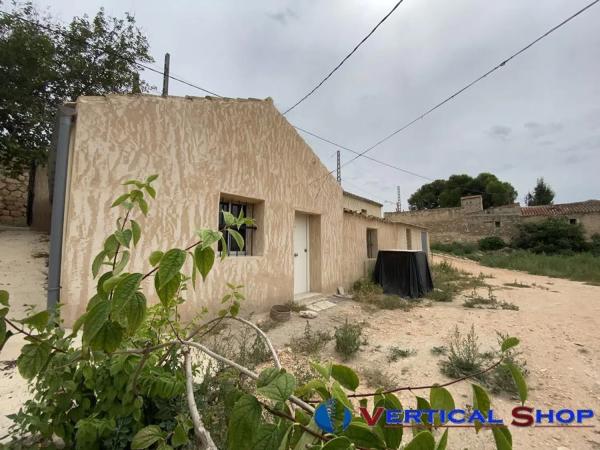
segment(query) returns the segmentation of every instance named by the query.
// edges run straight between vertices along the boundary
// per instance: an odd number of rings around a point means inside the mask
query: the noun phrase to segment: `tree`
[[[553,204],[555,193],[548,184],[546,184],[543,177],[537,179],[537,182],[532,195],[529,191],[525,198],[525,202],[528,206],[549,205]]]
[[[132,92],[139,69],[137,62],[152,62],[147,39],[135,25],[135,19],[127,13],[124,20],[106,16],[102,8],[92,20],[87,16],[75,17],[68,26],[56,23],[48,16],[41,16],[29,2],[21,6],[16,5],[9,15],[0,15],[0,76],[3,81],[0,86],[0,169],[13,175],[18,175],[30,167],[32,163],[45,162],[54,126],[56,109],[63,103],[76,100],[79,96]],[[147,91],[151,88],[146,82],[140,82],[141,91]]]
[[[460,206],[460,198],[464,196],[481,194],[483,198],[483,204],[484,208],[509,204],[513,202],[517,196],[517,192],[510,183],[501,181],[493,174],[484,172],[473,178],[467,174],[452,175],[446,180],[439,179],[420,187],[408,200],[410,210],[431,209],[441,207],[456,207]]]

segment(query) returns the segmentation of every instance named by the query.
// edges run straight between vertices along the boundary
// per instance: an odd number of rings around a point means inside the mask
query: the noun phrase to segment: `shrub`
[[[475,289],[472,292],[464,301],[463,306],[467,308],[490,309],[519,310],[518,306],[512,303],[504,301],[498,301],[497,297],[493,293],[492,287],[488,287],[488,296],[486,299],[478,294]]]
[[[328,342],[332,340],[332,336],[328,333],[320,330],[313,332],[309,322],[307,319],[303,335],[292,338],[289,344],[290,348],[295,352],[313,355],[322,351]]]
[[[600,256],[600,234],[596,233],[591,236],[591,241],[589,244],[589,249],[591,253],[595,256]]]
[[[396,387],[398,384],[398,380],[393,376],[388,375],[380,369],[376,368],[364,368],[361,372],[362,377],[364,378],[366,383],[368,387],[377,388],[390,389]]]
[[[478,248],[476,244],[465,242],[453,242],[449,243],[432,243],[430,246],[432,251],[436,251],[448,253],[453,254],[459,256],[463,256],[470,255],[477,251]]]
[[[478,241],[479,249],[483,251],[489,251],[498,250],[506,247],[505,241],[501,238],[497,236],[489,236],[491,237],[486,237]]]
[[[399,359],[407,358],[416,354],[418,352],[414,349],[407,349],[401,348],[397,346],[392,346],[389,351],[387,359],[388,362],[395,362]]]
[[[465,337],[461,333],[456,325],[453,335],[450,338],[447,348],[448,348],[446,359],[441,362],[441,369],[444,374],[451,378],[459,378],[468,375],[472,375],[482,370],[483,366],[483,359],[480,353],[480,349],[474,326],[472,326],[469,332]]]
[[[374,301],[377,297],[383,294],[383,290],[381,286],[375,283],[371,280],[367,278],[362,278],[354,282],[353,286],[354,300],[361,302],[370,302]]]
[[[513,240],[512,246],[516,248],[527,250],[537,253],[555,254],[562,253],[568,254],[574,252],[580,252],[587,249],[587,244],[584,238],[583,227],[579,224],[571,224],[565,220],[561,219],[549,219],[539,222],[525,223],[518,225],[518,233]]]
[[[360,349],[361,344],[362,326],[358,323],[349,323],[347,318],[345,324],[335,329],[336,351],[342,356],[344,360],[348,359]]]

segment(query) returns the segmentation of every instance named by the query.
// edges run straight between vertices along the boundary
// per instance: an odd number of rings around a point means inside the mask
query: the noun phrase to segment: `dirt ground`
[[[455,267],[477,274],[482,273],[493,276],[485,282],[497,288],[495,295],[500,299],[519,305],[520,311],[465,309],[460,302],[424,304],[409,311],[395,310],[380,310],[368,311],[354,301],[332,298],[336,306],[319,313],[319,317],[311,320],[311,328],[331,331],[345,321],[365,321],[364,332],[368,342],[354,358],[344,363],[359,370],[363,368],[378,368],[397,379],[402,386],[447,381],[437,368],[441,357],[431,354],[431,347],[447,344],[447,338],[457,324],[464,333],[474,324],[483,350],[496,348],[496,330],[519,337],[529,373],[530,405],[542,409],[569,407],[591,409],[600,414],[600,287],[566,280],[530,275],[519,272],[483,267],[474,262],[447,257]],[[11,317],[20,317],[25,303],[45,306],[45,295],[47,236],[24,230],[0,229],[0,289],[9,289],[14,307]],[[515,449],[600,449],[600,422],[595,420],[597,427],[588,429],[512,429]],[[4,415],[15,412],[27,396],[26,385],[10,362],[15,360],[23,340],[12,338],[0,355],[0,436],[4,435],[10,422]],[[292,320],[268,332],[282,354],[283,363],[296,364],[300,359],[286,347],[291,338],[302,334],[306,321],[295,314]],[[493,439],[490,432],[475,433],[467,430],[450,430],[449,449],[494,449]],[[468,383],[450,386],[458,407],[471,404],[471,392]],[[416,350],[416,355],[391,363],[386,360],[389,347],[395,345]],[[493,396],[493,406],[506,419],[517,401],[511,398]],[[336,358],[331,341],[320,359]],[[508,288],[503,284],[516,281],[530,285],[526,288]],[[401,395],[404,406],[415,406],[411,395]],[[372,390],[362,385],[359,391]],[[259,321],[264,315],[254,316]]]

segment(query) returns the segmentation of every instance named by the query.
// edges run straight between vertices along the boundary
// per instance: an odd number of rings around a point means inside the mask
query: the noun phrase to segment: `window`
[[[495,221],[494,223],[496,228],[500,228],[501,224],[501,222],[499,221]]]
[[[577,223],[577,219],[575,218],[571,218],[570,220],[569,218],[569,223],[573,225],[576,225]]]
[[[228,253],[229,256],[249,256],[258,254],[256,249],[257,243],[256,230],[256,226],[251,227],[243,226],[237,230],[244,240],[244,248],[241,249],[234,238],[225,230],[224,237],[227,243]],[[227,200],[222,197],[219,204],[219,229],[223,229],[225,226],[223,211],[227,211],[237,217],[242,212],[244,216],[256,219],[255,212],[257,205],[239,200]],[[224,250],[221,240],[218,243],[218,251],[221,252]]]
[[[366,232],[367,250],[367,258],[376,258],[378,250],[377,237],[377,229],[371,229],[367,228]]]
[[[367,210],[365,209],[361,209],[361,213],[363,214],[367,214]]]

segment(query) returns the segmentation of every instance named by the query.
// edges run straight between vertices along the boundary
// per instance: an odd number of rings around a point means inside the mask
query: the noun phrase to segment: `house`
[[[599,200],[539,206],[522,207],[517,203],[483,209],[482,195],[469,195],[461,198],[461,207],[456,207],[384,213],[388,220],[423,226],[428,228],[432,242],[438,243],[461,242],[476,242],[484,237],[497,236],[509,241],[518,231],[518,226],[523,223],[544,220],[550,218],[562,218],[573,224],[580,223],[583,228],[585,236],[589,239],[593,234],[600,233],[600,204]]]
[[[193,242],[195,229],[219,227],[220,211],[224,209],[235,213],[241,209],[256,220],[256,228],[245,230],[246,249],[232,247],[229,258],[217,262],[207,279],[196,290],[188,289],[186,302],[180,310],[184,318],[191,318],[203,307],[217,309],[228,282],[244,285],[246,310],[261,311],[307,292],[332,293],[340,286],[347,288],[365,274],[380,249],[428,249],[427,232],[423,227],[391,222],[380,217],[346,209],[343,190],[316,155],[275,107],[272,100],[109,95],[100,97],[83,97],[61,109],[53,169],[53,202],[49,281],[49,305],[59,301],[65,324],[70,325],[84,310],[95,289],[90,270],[93,259],[101,249],[106,236],[113,232],[120,210],[110,207],[113,200],[125,190],[124,180],[158,174],[156,200],[151,201],[148,217],[136,217],[143,229],[142,243],[131,253],[130,270],[144,272],[149,268],[148,257],[152,251],[187,246]],[[142,288],[154,301],[152,282]]]
[[[343,205],[344,209],[361,213],[377,217],[382,217],[382,204],[370,199],[356,195],[347,191],[343,191]]]

